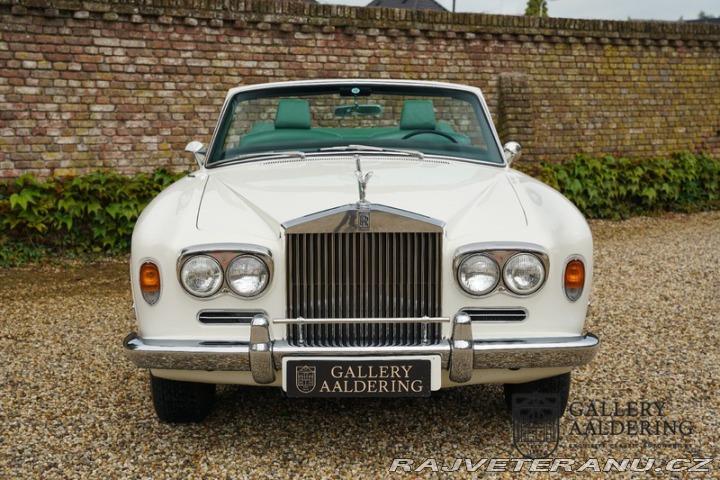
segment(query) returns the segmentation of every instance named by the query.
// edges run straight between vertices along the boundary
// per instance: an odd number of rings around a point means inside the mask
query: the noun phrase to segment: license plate
[[[433,358],[394,358],[381,359],[335,358],[330,359],[304,358],[283,358],[284,374],[284,387],[288,397],[428,397],[433,389]]]

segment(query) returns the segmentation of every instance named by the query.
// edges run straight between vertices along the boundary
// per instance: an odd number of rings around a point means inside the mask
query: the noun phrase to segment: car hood
[[[209,171],[197,219],[198,230],[228,232],[246,232],[278,239],[283,223],[315,213],[358,202],[359,198],[355,156],[340,156],[245,163]],[[522,228],[526,226],[525,214],[504,168],[451,160],[365,156],[360,160],[363,173],[373,172],[367,185],[367,200],[372,204],[378,204],[426,216],[443,222],[448,238],[459,238],[478,231],[478,225],[487,225],[496,231]]]

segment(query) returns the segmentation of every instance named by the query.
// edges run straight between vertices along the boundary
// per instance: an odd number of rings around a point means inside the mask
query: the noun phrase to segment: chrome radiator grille
[[[417,322],[386,323],[371,323],[363,322],[343,323],[293,324],[288,326],[288,344],[295,346],[332,347],[367,347],[436,345],[441,339],[441,324],[437,322]]]
[[[288,318],[332,319],[363,318],[413,318],[440,317],[441,233],[371,232],[321,234],[311,233],[287,234],[287,279]],[[333,346],[412,345],[439,340],[440,334],[439,324],[421,325],[428,322],[409,321],[397,323],[331,323],[299,325],[295,324],[288,326],[288,341],[306,341],[310,345]]]

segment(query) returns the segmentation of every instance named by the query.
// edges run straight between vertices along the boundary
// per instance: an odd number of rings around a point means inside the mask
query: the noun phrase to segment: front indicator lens
[[[139,276],[140,290],[144,300],[150,305],[154,305],[159,299],[161,291],[161,284],[158,266],[153,262],[148,261],[141,264]]]
[[[494,290],[497,285],[500,278],[500,269],[496,261],[486,255],[472,255],[463,260],[459,265],[457,275],[459,284],[467,292],[473,295],[484,295]]]
[[[573,302],[577,301],[581,296],[583,292],[585,283],[585,270],[583,262],[577,259],[573,259],[566,266],[564,276],[564,287],[567,298]]]
[[[259,295],[265,288],[267,284],[269,276],[268,267],[263,261],[256,257],[251,255],[245,255],[234,258],[227,267],[227,281],[231,290],[238,295],[245,297],[251,297]]]
[[[504,267],[503,276],[504,281],[509,290],[516,294],[523,295],[531,294],[539,289],[542,285],[546,276],[544,265],[537,256],[527,253],[520,253],[510,258],[506,263]]]
[[[190,294],[200,297],[208,297],[213,295],[218,292],[222,285],[223,281],[222,269],[217,261],[211,257],[206,255],[199,255],[191,258],[185,262],[181,270],[180,277],[183,286]]]

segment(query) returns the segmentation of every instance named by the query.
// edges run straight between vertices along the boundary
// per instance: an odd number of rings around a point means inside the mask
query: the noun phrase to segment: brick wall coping
[[[417,35],[426,32],[451,35],[464,34],[470,39],[477,35],[497,35],[528,36],[528,40],[565,41],[570,37],[586,43],[594,43],[600,39],[602,43],[658,44],[662,46],[672,42],[676,45],[686,43],[690,46],[696,46],[720,48],[720,24],[704,23],[645,21],[618,21],[495,15],[378,8],[366,8],[297,2],[280,2],[264,0],[123,0],[86,1],[76,0],[0,0],[0,8],[9,6],[13,14],[54,16],[69,11],[80,17],[96,15],[106,20],[122,20],[125,15],[138,23],[142,16],[189,19],[185,24],[189,26],[196,24],[192,20],[202,20],[218,27],[228,21],[236,28],[244,28],[250,23],[305,25],[330,28],[336,27],[371,29],[364,34],[393,35],[393,30],[415,31]]]

